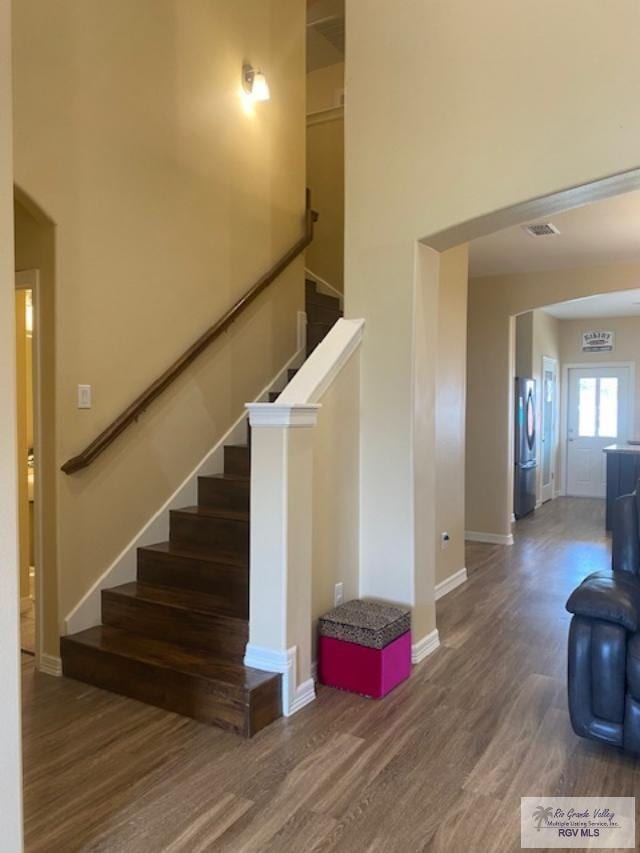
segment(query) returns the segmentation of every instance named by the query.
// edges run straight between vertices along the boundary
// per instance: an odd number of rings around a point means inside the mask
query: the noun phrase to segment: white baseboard
[[[412,645],[412,664],[418,664],[439,647],[440,643],[438,630],[434,629],[433,631]]]
[[[37,669],[41,672],[53,676],[58,677],[62,676],[62,662],[60,657],[55,656],[42,653],[39,657],[37,664]]]
[[[492,544],[509,545],[514,545],[514,539],[512,534],[505,535],[472,531],[465,531],[465,539],[468,541]]]
[[[316,690],[314,678],[309,678],[301,684],[296,687],[294,696],[290,704],[289,711],[285,716],[291,716],[316,699]]]
[[[67,616],[64,621],[66,634],[76,633],[99,624],[101,620],[101,593],[102,589],[134,581],[136,577],[138,548],[168,540],[170,510],[195,504],[197,500],[197,477],[222,473],[224,462],[224,444],[243,443],[246,438],[246,411],[240,417],[184,480],[170,497],[127,545]],[[305,350],[303,345],[256,398],[256,402],[267,401],[270,389],[287,384],[287,370],[304,362]],[[305,328],[299,326],[299,332],[304,340]]]
[[[459,586],[466,582],[468,577],[466,567],[451,575],[447,578],[439,583],[435,587],[435,599],[438,600]]]
[[[540,501],[536,501],[535,508],[535,510],[537,510],[541,508],[543,504],[543,502],[541,499]]]
[[[296,713],[316,698],[315,683],[313,678],[305,679],[300,685],[296,684],[297,672],[297,647],[292,647],[286,650],[276,650],[247,643],[244,660],[245,666],[251,667],[264,671],[282,674],[282,708],[284,716],[289,717]]]

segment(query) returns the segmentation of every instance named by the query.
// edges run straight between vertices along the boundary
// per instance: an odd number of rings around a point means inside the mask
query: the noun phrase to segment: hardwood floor
[[[126,851],[132,853],[219,851],[347,851],[481,853],[519,850],[519,808],[521,795],[640,795],[638,763],[619,751],[575,738],[570,728],[565,697],[565,653],[569,616],[563,608],[568,594],[584,575],[609,564],[609,545],[604,533],[604,501],[558,499],[517,524],[514,547],[470,544],[467,552],[468,582],[437,603],[441,648],[415,668],[411,679],[379,702],[321,687],[317,701],[289,720],[281,719],[249,741],[165,711],[76,682],[35,674],[30,657],[24,659],[25,810],[27,851]]]

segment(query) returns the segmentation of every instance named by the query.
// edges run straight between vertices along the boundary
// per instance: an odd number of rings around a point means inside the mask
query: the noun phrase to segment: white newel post
[[[251,429],[250,634],[245,656],[245,665],[283,674],[283,714],[289,717],[315,698],[315,687],[311,672],[311,604],[313,431],[320,406],[312,404],[258,404],[248,404]]]

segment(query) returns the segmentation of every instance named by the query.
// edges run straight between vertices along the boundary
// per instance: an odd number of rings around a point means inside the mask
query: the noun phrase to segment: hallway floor
[[[386,851],[495,852],[519,850],[519,797],[539,795],[640,795],[639,763],[619,751],[575,738],[570,728],[565,695],[565,652],[569,618],[563,606],[570,591],[586,574],[609,565],[609,545],[604,533],[604,501],[560,498],[517,524],[514,547],[469,544],[467,551],[468,582],[437,603],[441,647],[414,670],[412,678],[380,703],[321,687],[318,700],[290,720],[280,720],[250,741],[80,683],[34,673],[32,659],[24,656],[26,851],[123,851],[141,853],[216,851]]]

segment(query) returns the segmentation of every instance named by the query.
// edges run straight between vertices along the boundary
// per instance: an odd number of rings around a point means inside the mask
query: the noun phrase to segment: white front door
[[[542,503],[551,500],[554,494],[556,444],[557,402],[557,363],[555,359],[543,356],[542,363],[542,394],[541,427],[539,433],[541,437],[541,497]]]
[[[615,442],[624,443],[629,437],[630,411],[630,372],[628,367],[596,367],[590,368],[573,368],[569,370],[567,457],[567,494],[573,496],[606,497],[606,471],[604,447]]]

